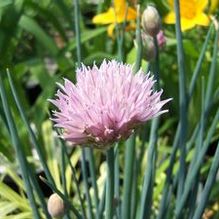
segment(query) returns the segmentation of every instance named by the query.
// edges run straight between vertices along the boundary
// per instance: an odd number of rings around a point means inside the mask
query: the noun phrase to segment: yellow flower
[[[210,12],[212,13],[218,9],[219,4],[219,0],[211,0],[210,3]]]
[[[116,23],[121,23],[125,21],[125,20],[128,21],[135,20],[137,15],[136,11],[134,8],[128,7],[127,9],[127,5],[125,0],[114,0],[114,7],[110,7],[106,12],[100,14],[93,17],[92,22],[96,24],[109,24],[107,31],[108,31],[108,35],[112,37],[114,28],[115,28]],[[126,9],[127,11],[127,16],[126,13]]]
[[[196,26],[196,25],[200,25],[207,26],[209,23],[209,18],[204,12],[204,10],[208,4],[208,0],[179,0],[180,2],[180,7],[181,25],[182,31],[184,31],[192,28]],[[176,20],[174,9],[174,0],[168,0],[170,8],[170,11],[164,19],[164,22],[168,24],[174,24]]]

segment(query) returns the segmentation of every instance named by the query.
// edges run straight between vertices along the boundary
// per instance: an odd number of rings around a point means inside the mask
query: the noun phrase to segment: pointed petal
[[[122,8],[124,12],[125,10],[125,4],[126,6],[125,0],[114,0],[114,6],[116,10],[121,10]]]
[[[92,22],[96,24],[107,24],[114,23],[115,21],[115,12],[113,8],[111,6],[108,11],[97,15],[93,17]]]
[[[127,20],[132,20],[136,19],[137,15],[137,13],[135,9],[130,7],[128,9],[127,16]]]
[[[107,32],[110,37],[113,37],[113,33],[115,26],[114,22],[112,25],[111,23],[108,27]]]
[[[196,4],[197,10],[198,12],[202,12],[207,6],[208,4],[208,0],[196,0]]]
[[[176,14],[172,11],[168,13],[164,18],[164,22],[168,24],[174,24],[176,20],[175,15]]]
[[[195,19],[196,24],[206,26],[208,26],[210,21],[209,17],[204,13],[201,13],[197,15]]]
[[[137,15],[136,10],[134,8],[128,7],[127,16],[126,15],[126,9],[124,10],[116,10],[116,22],[119,23],[124,22],[125,18],[126,18],[127,21],[134,20],[136,19]]]
[[[185,31],[192,28],[196,25],[195,20],[188,19],[182,18],[181,21],[181,27],[182,31]]]

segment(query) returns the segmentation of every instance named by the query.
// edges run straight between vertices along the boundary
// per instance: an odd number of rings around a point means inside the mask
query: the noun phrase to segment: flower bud
[[[141,35],[142,39],[143,53],[143,57],[145,60],[150,61],[155,58],[156,52],[154,42],[152,37],[148,35],[143,32],[142,33]]]
[[[57,218],[62,217],[65,213],[65,207],[64,203],[62,199],[58,194],[55,193],[51,195],[48,200],[47,207],[49,214],[53,217]]]
[[[159,48],[161,48],[161,49],[165,46],[166,42],[166,38],[163,31],[161,30],[160,30],[156,37],[157,37],[157,40]]]
[[[155,7],[151,6],[148,6],[144,11],[142,15],[142,26],[145,32],[147,32],[150,36],[154,37],[159,33],[161,25],[161,22],[159,14]]]

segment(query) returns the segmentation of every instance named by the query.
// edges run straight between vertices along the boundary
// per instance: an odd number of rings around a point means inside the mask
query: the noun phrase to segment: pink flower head
[[[55,100],[49,100],[58,108],[58,112],[54,110],[52,120],[56,123],[55,126],[63,129],[63,138],[71,142],[75,145],[91,144],[95,147],[105,149],[121,139],[127,139],[133,132],[135,128],[150,119],[168,111],[169,110],[161,110],[162,106],[170,99],[161,101],[160,97],[163,91],[153,92],[153,86],[155,82],[152,77],[141,70],[136,74],[133,74],[132,66],[120,63],[116,61],[103,61],[99,68],[95,64],[91,67],[83,66],[77,70],[77,83],[75,84],[64,78],[64,85],[58,84],[60,88],[57,92]]]
[[[166,38],[163,31],[161,30],[160,30],[156,37],[157,37],[158,45],[161,49],[162,48],[165,46],[166,42]]]

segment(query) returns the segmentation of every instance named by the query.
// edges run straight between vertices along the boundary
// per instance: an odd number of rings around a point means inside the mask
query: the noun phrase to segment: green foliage
[[[219,80],[217,76],[219,64],[218,47],[219,33],[213,22],[208,28],[195,28],[182,34],[178,22],[176,26],[176,35],[173,27],[163,24],[167,41],[165,47],[160,50],[156,47],[156,59],[150,62],[146,61],[142,52],[140,32],[140,18],[137,23],[137,31],[124,31],[123,25],[119,25],[112,39],[107,34],[107,27],[92,25],[92,16],[108,9],[110,0],[97,5],[83,1],[65,1],[5,0],[0,2],[0,88],[1,92],[0,111],[0,167],[3,169],[0,174],[0,218],[6,219],[15,218],[50,218],[46,206],[47,199],[40,188],[40,181],[48,186],[62,197],[67,206],[65,218],[112,218],[113,213],[118,218],[152,218],[200,218],[204,211],[212,210],[217,217],[214,209],[218,208],[219,183],[216,177],[219,164],[218,150],[219,128]],[[51,107],[47,100],[53,96],[56,89],[56,82],[62,82],[62,78],[65,77],[75,81],[75,70],[81,61],[89,66],[95,61],[97,65],[104,59],[118,59],[134,65],[137,71],[141,66],[146,72],[149,68],[156,78],[160,78],[159,85],[164,91],[165,97],[173,97],[168,114],[154,120],[138,130],[136,134],[126,142],[121,142],[110,151],[104,153],[87,148],[70,148],[68,144],[57,137],[58,130],[54,130],[52,123],[49,119]],[[156,5],[163,18],[168,10],[166,1],[155,0],[150,2]],[[16,191],[5,182],[9,176],[17,187]],[[38,171],[45,173],[45,178],[37,178]],[[142,1],[141,12],[147,3]],[[136,37],[137,48],[133,41]]]

